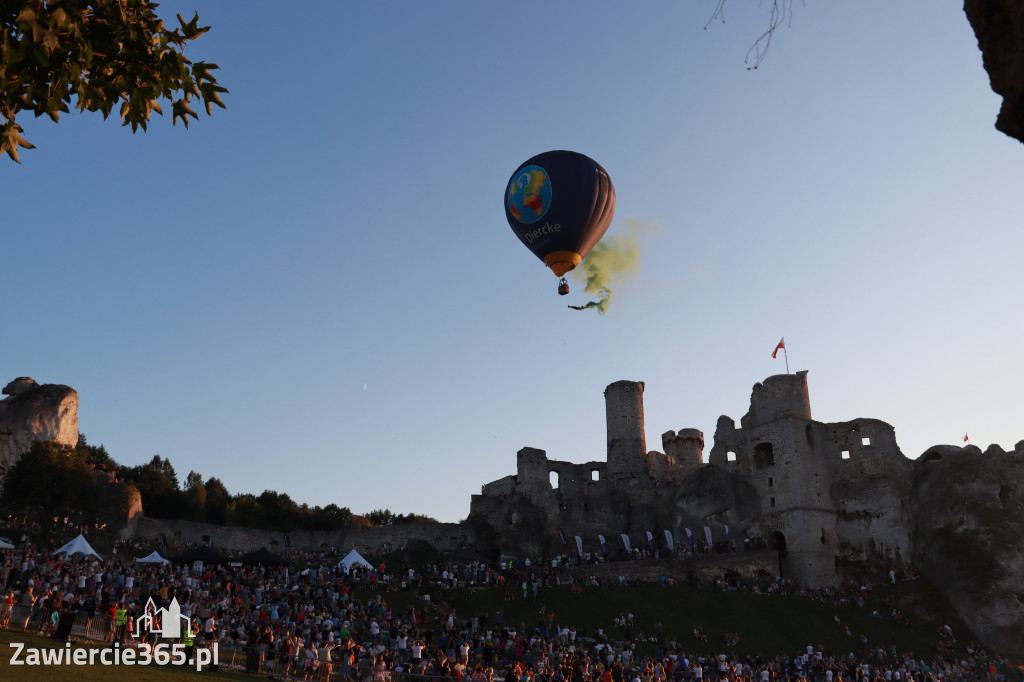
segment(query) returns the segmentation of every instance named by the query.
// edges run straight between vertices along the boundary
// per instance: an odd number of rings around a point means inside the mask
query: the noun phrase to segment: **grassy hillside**
[[[781,653],[800,653],[809,643],[835,653],[859,652],[863,647],[860,635],[867,636],[869,644],[929,655],[939,640],[936,629],[949,623],[964,645],[967,634],[938,593],[925,581],[917,580],[870,590],[864,607],[827,605],[813,598],[702,590],[686,585],[667,587],[655,584],[584,588],[582,593],[572,594],[567,587],[542,588],[537,599],[505,601],[505,591],[465,589],[451,590],[431,596],[434,603],[439,597],[456,609],[459,618],[470,618],[484,612],[489,614],[488,623],[494,623],[497,612],[502,611],[503,623],[532,632],[538,624],[542,610],[554,612],[554,624],[575,625],[580,635],[593,636],[601,626],[612,641],[656,637],[661,644],[671,635],[687,653],[733,652],[771,656]],[[413,605],[423,611],[426,602],[409,592],[388,593],[385,597],[394,610]],[[613,627],[614,617],[630,612],[634,613],[634,628]],[[895,606],[914,626],[899,625],[889,616]],[[740,636],[737,646],[725,647],[722,637],[725,632]],[[698,626],[708,636],[708,642],[697,641],[691,633]],[[639,644],[642,651],[653,653],[658,644],[650,642]],[[426,607],[429,617],[438,618],[439,609]],[[870,615],[875,608],[884,618]]]

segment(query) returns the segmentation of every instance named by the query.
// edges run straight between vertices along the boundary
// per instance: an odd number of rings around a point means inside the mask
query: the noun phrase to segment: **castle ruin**
[[[848,568],[860,571],[866,563],[901,565],[910,559],[911,514],[906,506],[913,464],[898,448],[893,427],[874,418],[827,424],[812,419],[806,370],[799,373],[773,376],[753,387],[748,413],[741,418],[739,429],[730,417],[720,416],[708,462],[703,460],[704,433],[691,427],[662,434],[663,452],[646,450],[643,403],[644,382],[618,381],[606,387],[607,460],[577,464],[549,459],[543,450],[524,448],[517,454],[517,473],[487,484],[472,498],[470,518],[484,519],[500,533],[522,523],[562,529],[565,535],[582,537],[586,551],[597,551],[598,536],[617,539],[625,533],[635,546],[647,547],[650,531],[658,548],[666,547],[665,530],[677,544],[687,542],[687,529],[710,528],[716,542],[729,538],[734,541],[760,539],[780,552],[782,574],[810,587],[835,584]],[[550,532],[526,542],[551,542]],[[542,552],[552,547],[530,546],[533,551]]]

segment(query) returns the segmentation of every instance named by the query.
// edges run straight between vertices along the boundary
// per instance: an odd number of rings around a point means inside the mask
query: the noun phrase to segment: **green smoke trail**
[[[599,314],[603,315],[606,311],[608,302],[610,299],[611,292],[609,290],[607,297],[604,297],[597,301],[591,301],[581,306],[568,305],[568,307],[575,310],[583,310],[594,307],[598,308]]]
[[[595,308],[600,315],[606,314],[613,293],[612,284],[618,286],[639,271],[639,262],[641,251],[640,241],[650,229],[636,220],[627,220],[625,234],[608,236],[597,244],[579,266],[570,273],[575,280],[585,283],[584,293],[596,295],[598,299],[581,306],[567,306],[575,310],[583,310]]]

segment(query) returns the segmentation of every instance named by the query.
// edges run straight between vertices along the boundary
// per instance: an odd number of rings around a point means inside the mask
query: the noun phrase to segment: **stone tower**
[[[703,463],[704,435],[700,430],[693,428],[685,428],[678,431],[668,431],[662,435],[662,441],[664,453],[673,458],[682,475],[686,475],[700,467]]]
[[[801,583],[813,586],[831,585],[836,582],[834,558],[836,514],[830,491],[832,480],[831,469],[820,445],[823,438],[815,438],[815,425],[812,421],[806,370],[794,374],[774,375],[753,387],[749,412],[740,421],[749,441],[747,464],[754,483],[768,503],[764,510],[770,534],[780,548],[785,547],[784,562],[786,575],[797,576]]]
[[[605,389],[607,437],[607,467],[609,479],[614,480],[645,478],[648,474],[644,422],[643,397],[644,383],[622,380],[611,384]]]

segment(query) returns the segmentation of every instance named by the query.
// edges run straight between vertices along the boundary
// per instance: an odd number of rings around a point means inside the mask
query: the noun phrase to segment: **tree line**
[[[71,514],[86,521],[108,517],[126,518],[129,491],[113,492],[111,483],[120,483],[139,492],[145,515],[150,518],[204,522],[281,531],[310,530],[328,531],[436,520],[427,516],[415,514],[397,514],[387,509],[376,509],[364,515],[353,514],[349,508],[331,504],[321,507],[296,502],[288,494],[267,490],[258,495],[247,493],[232,494],[218,477],[205,478],[198,472],[190,470],[182,486],[171,460],[156,455],[147,463],[135,466],[121,465],[110,456],[103,445],[90,445],[82,433],[75,447],[51,441],[37,441],[6,474],[0,496],[0,506],[10,512],[24,512],[45,528],[52,524],[54,518]]]

